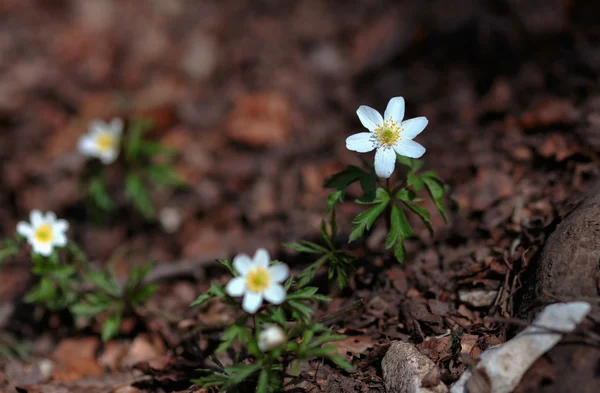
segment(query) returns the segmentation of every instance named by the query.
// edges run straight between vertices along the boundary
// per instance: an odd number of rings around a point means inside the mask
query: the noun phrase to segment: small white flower
[[[109,123],[106,123],[100,120],[95,120],[90,123],[88,129],[88,133],[84,135],[79,139],[78,146],[78,150],[86,156],[99,158],[103,164],[111,164],[116,160],[119,154],[121,135],[123,127],[123,120],[116,118]]]
[[[405,109],[405,102],[403,97],[394,97],[389,101],[383,118],[379,112],[368,106],[360,106],[356,112],[363,126],[371,131],[352,135],[346,139],[346,147],[350,150],[363,153],[377,149],[375,156],[375,170],[378,177],[389,178],[394,171],[396,158],[396,153],[411,158],[419,158],[425,153],[426,149],[412,139],[421,133],[428,123],[427,117],[419,117],[403,121]]]
[[[30,214],[30,223],[22,221],[17,224],[17,232],[21,235],[25,237],[35,253],[45,256],[51,255],[54,247],[64,247],[67,243],[66,232],[69,226],[67,221],[62,219],[57,219],[53,212],[48,212],[44,215],[38,210],[33,210]]]
[[[259,349],[263,352],[267,352],[285,344],[287,340],[286,334],[280,326],[276,325],[269,325],[259,334],[258,345]]]
[[[233,261],[233,266],[235,270],[239,275],[231,280],[226,287],[227,293],[231,296],[243,296],[242,307],[245,311],[251,314],[255,313],[259,308],[263,302],[263,298],[272,303],[276,304],[280,304],[285,300],[286,294],[285,288],[280,284],[285,281],[289,274],[289,270],[288,266],[284,264],[280,264],[269,266],[270,260],[268,252],[264,249],[258,249],[252,259],[248,255],[242,254],[235,257]]]

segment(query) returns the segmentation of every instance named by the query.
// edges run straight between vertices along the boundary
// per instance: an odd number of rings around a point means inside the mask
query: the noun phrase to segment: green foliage
[[[0,248],[0,267],[4,260],[13,256],[17,255],[19,251],[19,244],[18,240],[15,240],[7,238],[1,243]]]
[[[344,288],[348,283],[349,274],[353,271],[354,267],[355,257],[340,248],[336,247],[337,227],[335,210],[332,205],[330,216],[329,226],[323,219],[321,223],[321,234],[326,246],[323,246],[313,242],[303,240],[295,243],[285,243],[284,246],[301,253],[320,255],[318,259],[306,268],[303,271],[299,276],[300,281],[298,285],[302,287],[308,284],[314,277],[321,268],[327,265],[328,271],[328,277],[330,280],[335,279],[340,288]]]
[[[389,192],[382,188],[377,188],[374,198],[370,199],[363,198],[355,201],[360,204],[373,204],[376,205],[359,214],[353,219],[352,223],[355,224],[349,236],[349,243],[364,235],[365,230],[369,230],[375,221],[388,205],[391,198]]]
[[[65,248],[55,251],[47,257],[35,253],[31,253],[32,267],[32,273],[38,277],[38,281],[24,297],[25,302],[39,304],[51,311],[69,310],[75,317],[94,318],[103,321],[102,338],[107,341],[118,333],[122,318],[126,312],[133,311],[147,301],[157,289],[155,285],[143,283],[150,270],[150,265],[133,268],[125,284],[121,285],[110,270],[95,270],[90,267],[82,250],[74,242],[69,242]]]
[[[267,393],[281,391],[283,375],[300,362],[316,358],[324,358],[345,369],[349,369],[351,365],[342,357],[336,354],[335,348],[325,344],[342,338],[313,320],[314,302],[330,300],[326,297],[317,293],[318,288],[301,285],[291,277],[283,284],[287,291],[286,299],[281,305],[267,304],[252,315],[245,314],[224,330],[221,336],[221,344],[215,349],[217,353],[233,349],[237,355],[232,366],[224,366],[214,357],[210,357],[216,367],[200,369],[202,376],[191,381],[200,386],[207,387],[217,387],[222,391],[234,391],[242,385],[257,392]],[[282,328],[288,340],[277,347],[265,349],[262,353],[258,343],[261,334],[267,326],[276,325]],[[239,301],[229,296],[225,290],[225,285],[212,284],[208,290],[194,301],[191,305],[199,305],[212,298],[220,297],[225,303],[240,307]],[[317,245],[315,249],[311,243],[303,243],[299,249],[324,251],[328,249]],[[220,261],[235,278],[236,274],[229,260]]]
[[[127,310],[131,311],[145,302],[153,295],[157,288],[154,284],[145,284],[144,280],[150,270],[151,264],[146,266],[133,268],[125,285],[121,286],[110,271],[90,271],[84,274],[84,280],[93,285],[93,289],[82,294],[79,300],[70,307],[70,311],[76,316],[89,318],[101,315],[105,316],[102,332],[102,339],[106,341],[117,335],[123,315]]]
[[[183,186],[184,182],[176,173],[172,165],[172,160],[177,154],[176,150],[163,146],[159,142],[147,139],[146,136],[153,126],[152,122],[147,120],[135,120],[130,122],[122,142],[122,147],[125,159],[123,163],[125,167],[124,196],[132,203],[134,208],[148,220],[155,218],[155,210],[152,202],[151,193],[153,189],[161,187],[176,188]],[[116,205],[109,191],[104,167],[95,162],[90,164],[90,168],[87,183],[87,191],[89,199],[93,202],[93,206],[103,212],[108,212],[115,209]]]
[[[211,283],[211,287],[207,291],[200,295],[197,299],[192,302],[190,306],[196,306],[201,305],[210,299],[217,297],[225,297],[226,295],[225,289],[225,285],[221,284],[217,284]]]

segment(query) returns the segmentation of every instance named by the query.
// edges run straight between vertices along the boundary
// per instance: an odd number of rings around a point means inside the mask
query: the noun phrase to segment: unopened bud
[[[259,334],[258,347],[263,352],[267,352],[272,350],[278,347],[283,345],[287,340],[286,334],[280,326],[276,325],[269,325]]]

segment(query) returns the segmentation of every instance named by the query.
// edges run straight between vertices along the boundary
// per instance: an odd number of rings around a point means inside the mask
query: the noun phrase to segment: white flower
[[[276,325],[269,325],[259,334],[258,345],[259,349],[263,352],[267,352],[272,350],[286,343],[287,339],[286,334],[280,326]]]
[[[109,123],[106,123],[100,120],[95,120],[90,123],[88,129],[88,133],[84,135],[79,139],[78,146],[78,150],[86,156],[99,158],[103,164],[111,164],[116,160],[119,154],[121,135],[123,127],[123,120],[116,118]]]
[[[369,152],[377,148],[375,156],[375,170],[378,177],[389,178],[395,169],[396,153],[411,158],[420,158],[425,152],[425,148],[412,140],[422,132],[428,123],[427,117],[419,117],[403,121],[405,109],[405,102],[403,97],[394,97],[389,101],[383,117],[374,109],[363,105],[358,108],[357,114],[361,122],[370,132],[354,134],[346,139],[346,147],[350,150],[360,152]]]
[[[244,310],[251,314],[255,313],[259,308],[263,302],[263,298],[272,303],[276,304],[280,304],[285,300],[286,294],[285,288],[280,284],[285,281],[289,274],[289,270],[288,266],[284,264],[280,264],[269,266],[270,260],[268,252],[264,249],[258,249],[252,260],[248,255],[242,254],[235,257],[233,261],[233,266],[235,270],[240,276],[235,277],[227,284],[226,289],[227,293],[231,296],[243,296],[242,307]]]
[[[51,255],[54,247],[64,247],[67,243],[66,232],[69,226],[67,221],[62,219],[57,220],[56,215],[52,212],[48,212],[44,215],[38,210],[33,210],[30,214],[30,219],[31,223],[21,221],[17,225],[17,232],[21,235],[25,237],[35,253],[45,256]]]

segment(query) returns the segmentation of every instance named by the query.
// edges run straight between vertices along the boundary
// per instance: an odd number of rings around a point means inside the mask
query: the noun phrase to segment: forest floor
[[[405,97],[407,117],[426,116],[430,123],[417,140],[428,149],[423,160],[451,186],[448,225],[436,214],[432,215],[433,236],[415,221],[416,236],[408,241],[406,262],[400,266],[383,247],[385,228],[375,225],[365,243],[350,247],[360,262],[349,288],[341,290],[323,280],[322,292],[334,300],[316,309],[317,316],[335,312],[362,298],[365,306],[340,317],[331,327],[349,338],[335,343],[356,369],[349,374],[327,364],[312,363],[285,389],[314,392],[384,391],[380,361],[393,340],[410,341],[440,367],[443,382],[453,383],[480,352],[511,337],[518,326],[518,294],[530,261],[535,260],[570,199],[586,191],[599,172],[600,132],[600,48],[598,44],[598,5],[591,1],[508,2],[492,7],[476,1],[459,1],[449,9],[445,2],[371,0],[360,2],[305,0],[294,2],[231,0],[208,2],[141,0],[124,1],[11,0],[0,2],[0,235],[10,237],[32,209],[51,210],[70,222],[70,235],[97,264],[111,263],[121,276],[151,260],[166,277],[149,305],[179,317],[182,321],[207,327],[200,335],[184,343],[182,329],[151,315],[126,320],[117,339],[101,343],[98,326],[77,327],[64,315],[49,314],[21,300],[33,281],[26,255],[6,262],[0,270],[0,334],[28,347],[26,358],[0,361],[0,389],[27,386],[27,392],[90,391],[90,386],[77,382],[92,376],[103,383],[98,392],[135,381],[136,391],[187,391],[190,377],[214,347],[221,330],[235,319],[235,313],[217,302],[198,310],[188,305],[212,283],[228,279],[215,261],[263,248],[298,272],[313,260],[284,248],[281,243],[305,239],[318,241],[328,191],[322,187],[326,177],[365,157],[345,149],[345,137],[363,130],[355,112],[360,104],[383,110],[391,96]],[[99,227],[86,219],[80,180],[86,161],[75,148],[90,119],[150,118],[156,124],[151,136],[180,151],[175,168],[190,186],[179,191],[154,191],[151,197],[161,219],[149,223],[125,207]],[[517,391],[560,391],[557,366],[541,358]],[[360,211],[351,193],[338,212],[341,242],[350,231],[352,218]],[[43,374],[47,359],[54,363],[52,375]]]

